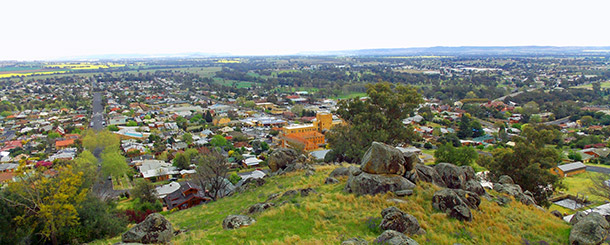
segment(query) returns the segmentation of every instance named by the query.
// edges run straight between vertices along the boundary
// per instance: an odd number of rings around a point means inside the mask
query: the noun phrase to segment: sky
[[[35,60],[109,54],[166,54],[195,52],[240,55],[285,55],[308,51],[328,51],[361,49],[448,46],[520,46],[524,45],[557,46],[610,46],[610,20],[608,16],[610,1],[573,0],[569,1],[525,0],[429,0],[425,1],[343,0],[277,0],[233,0],[197,1],[175,0],[156,1],[126,0],[7,0],[0,3],[0,60]]]

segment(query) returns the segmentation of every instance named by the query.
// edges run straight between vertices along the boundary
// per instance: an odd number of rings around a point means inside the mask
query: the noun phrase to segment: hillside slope
[[[428,183],[422,183],[414,189],[414,195],[407,197],[397,197],[392,194],[369,196],[359,196],[342,192],[347,178],[340,179],[340,183],[327,185],[322,182],[336,166],[318,166],[314,176],[305,176],[303,172],[296,172],[281,176],[266,178],[267,183],[260,187],[213,202],[182,211],[164,214],[177,228],[189,230],[173,239],[175,244],[292,244],[338,244],[342,241],[352,237],[360,237],[370,241],[374,240],[381,232],[377,227],[381,219],[380,214],[381,210],[390,206],[395,206],[416,217],[427,234],[411,236],[421,244],[509,244],[544,241],[553,244],[564,244],[568,242],[570,227],[564,222],[548,213],[515,201],[504,207],[500,207],[494,202],[483,198],[479,211],[473,211],[474,218],[473,222],[462,222],[452,218],[432,208],[431,200],[434,192],[441,189]],[[245,214],[248,207],[256,203],[265,202],[270,195],[309,187],[315,189],[318,193],[303,197],[283,197],[274,201],[276,203],[287,202],[251,216],[256,219],[256,224],[236,230],[223,230],[222,221],[229,214]],[[121,238],[114,238],[100,243],[116,243]],[[405,201],[398,203],[388,199],[400,199]]]

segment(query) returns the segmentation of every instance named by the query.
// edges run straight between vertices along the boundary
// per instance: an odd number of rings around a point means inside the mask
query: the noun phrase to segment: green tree
[[[145,202],[154,203],[157,201],[157,192],[154,185],[150,182],[146,180],[141,179],[137,181],[136,180],[136,184],[134,188],[133,188],[131,192],[133,196],[133,197],[138,198],[141,202]]]
[[[470,147],[455,147],[450,144],[445,144],[438,147],[434,154],[436,163],[445,162],[454,164],[460,166],[468,166],[472,164],[478,158],[478,154],[474,148]]]
[[[546,144],[552,140],[554,135],[553,130],[545,129],[541,126],[537,126],[527,124],[522,126],[522,134],[524,137],[515,139],[516,143],[515,148],[496,148],[492,153],[494,157],[481,156],[477,162],[480,165],[487,168],[492,176],[497,178],[502,175],[508,175],[525,190],[532,192],[537,202],[545,206],[550,204],[546,199],[552,194],[554,189],[561,186],[559,178],[555,175],[551,173],[550,168],[555,167],[561,159],[560,155],[554,148],[546,147]],[[550,185],[550,190],[546,188]]]
[[[334,128],[328,134],[328,140],[329,144],[332,148],[332,155],[341,160],[352,162],[358,162],[373,141],[383,142],[392,145],[400,143],[411,142],[418,137],[410,126],[406,127],[402,124],[402,120],[411,114],[418,105],[423,102],[421,95],[413,87],[401,85],[396,85],[384,82],[373,84],[368,84],[367,89],[368,99],[364,101],[355,98],[339,102],[339,108],[337,111],[340,117],[348,123],[344,126],[338,126]]]
[[[106,151],[101,155],[102,163],[102,167],[101,169],[104,175],[108,176],[109,175],[117,178],[121,177],[129,171],[129,166],[127,165],[125,157],[121,155],[118,150],[112,150],[110,151]]]
[[[189,145],[193,143],[193,139],[192,134],[188,133],[184,133],[181,138],[183,142],[187,143]]]
[[[131,120],[127,122],[126,125],[126,126],[130,127],[134,127],[138,125],[135,121],[131,121]]]
[[[186,154],[180,153],[179,152],[173,160],[173,165],[181,169],[185,169],[189,168],[190,162]]]
[[[229,143],[227,139],[221,135],[214,135],[210,141],[210,144],[215,147],[223,147],[229,145]]]

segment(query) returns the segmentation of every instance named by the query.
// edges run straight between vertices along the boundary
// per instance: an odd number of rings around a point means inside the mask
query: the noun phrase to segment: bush
[[[229,181],[234,185],[236,184],[242,179],[238,174],[234,172],[235,173],[232,173],[229,177]]]

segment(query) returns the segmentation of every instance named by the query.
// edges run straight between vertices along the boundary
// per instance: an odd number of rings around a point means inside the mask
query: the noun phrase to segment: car
[[[112,180],[112,177],[110,176],[109,175],[107,179],[109,180]]]
[[[178,179],[174,177],[174,178],[169,179],[170,182],[175,181],[179,180]]]

